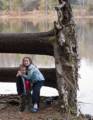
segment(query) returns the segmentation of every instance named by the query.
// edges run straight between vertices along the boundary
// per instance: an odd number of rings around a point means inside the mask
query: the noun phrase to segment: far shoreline
[[[57,15],[56,11],[49,11],[46,13],[43,9],[42,11],[36,10],[32,11],[4,11],[0,12],[0,19],[38,19],[36,18],[43,19],[52,19],[53,21],[57,19]],[[93,19],[93,15],[90,15],[85,12],[81,11],[83,12],[80,13],[79,9],[77,13],[74,9],[73,11],[73,15],[75,19],[85,19],[83,20],[89,19]]]

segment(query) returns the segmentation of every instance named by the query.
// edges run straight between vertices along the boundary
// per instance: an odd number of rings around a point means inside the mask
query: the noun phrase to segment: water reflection
[[[51,21],[47,22],[49,21],[47,19],[37,22],[39,21],[35,21],[30,19],[0,19],[0,32],[11,32],[9,33],[14,32],[29,32],[33,33],[38,32],[42,32],[46,31],[51,30],[52,27],[53,29],[53,22]]]
[[[78,80],[79,86],[78,97],[79,107],[82,112],[83,113],[92,114],[93,116],[93,94],[92,96],[93,88],[93,55],[92,57],[93,49],[93,21],[89,20],[85,21],[84,19],[84,21],[80,21],[77,27],[78,39],[79,50],[80,60],[81,58],[80,63],[80,68],[79,72],[80,76],[79,81]]]
[[[78,37],[79,51],[79,53],[82,60],[84,57],[85,60],[89,60],[91,64],[92,62],[93,64],[93,55],[92,57],[93,49],[93,21],[91,20],[85,20],[87,21],[83,20],[85,21],[80,21],[77,27]]]
[[[23,57],[28,56],[29,58],[30,56],[34,64],[41,68],[43,67],[48,68],[54,68],[55,66],[55,62],[54,57],[50,56],[42,55],[37,55],[23,54],[0,54],[0,67],[18,67],[19,65],[20,64],[21,64]]]

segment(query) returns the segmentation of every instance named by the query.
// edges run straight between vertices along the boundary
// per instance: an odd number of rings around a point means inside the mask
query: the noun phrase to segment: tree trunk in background
[[[68,112],[68,111],[76,113],[77,109],[77,102],[76,98],[77,96],[77,92],[78,84],[77,86],[78,72],[78,64],[77,43],[75,33],[75,26],[74,22],[72,18],[72,11],[69,3],[68,0],[59,0],[59,5],[55,8],[57,12],[58,16],[58,21],[56,22],[54,22],[56,38],[54,45],[54,52],[55,60],[56,70],[57,82],[60,95],[60,99],[59,104],[60,102],[61,111],[64,112],[62,111]]]

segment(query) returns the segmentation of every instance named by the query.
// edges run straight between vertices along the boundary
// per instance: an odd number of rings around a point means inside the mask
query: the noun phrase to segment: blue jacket
[[[33,83],[37,81],[44,81],[45,79],[43,75],[40,71],[35,65],[31,64],[28,68],[27,73],[27,75],[22,76],[26,79],[31,80],[32,84]]]

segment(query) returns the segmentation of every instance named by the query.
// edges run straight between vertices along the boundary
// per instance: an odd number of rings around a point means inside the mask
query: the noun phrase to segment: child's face
[[[25,67],[21,67],[20,70],[22,74],[26,74],[26,68]]]
[[[30,60],[27,58],[26,57],[23,61],[23,65],[27,67],[30,65]]]

